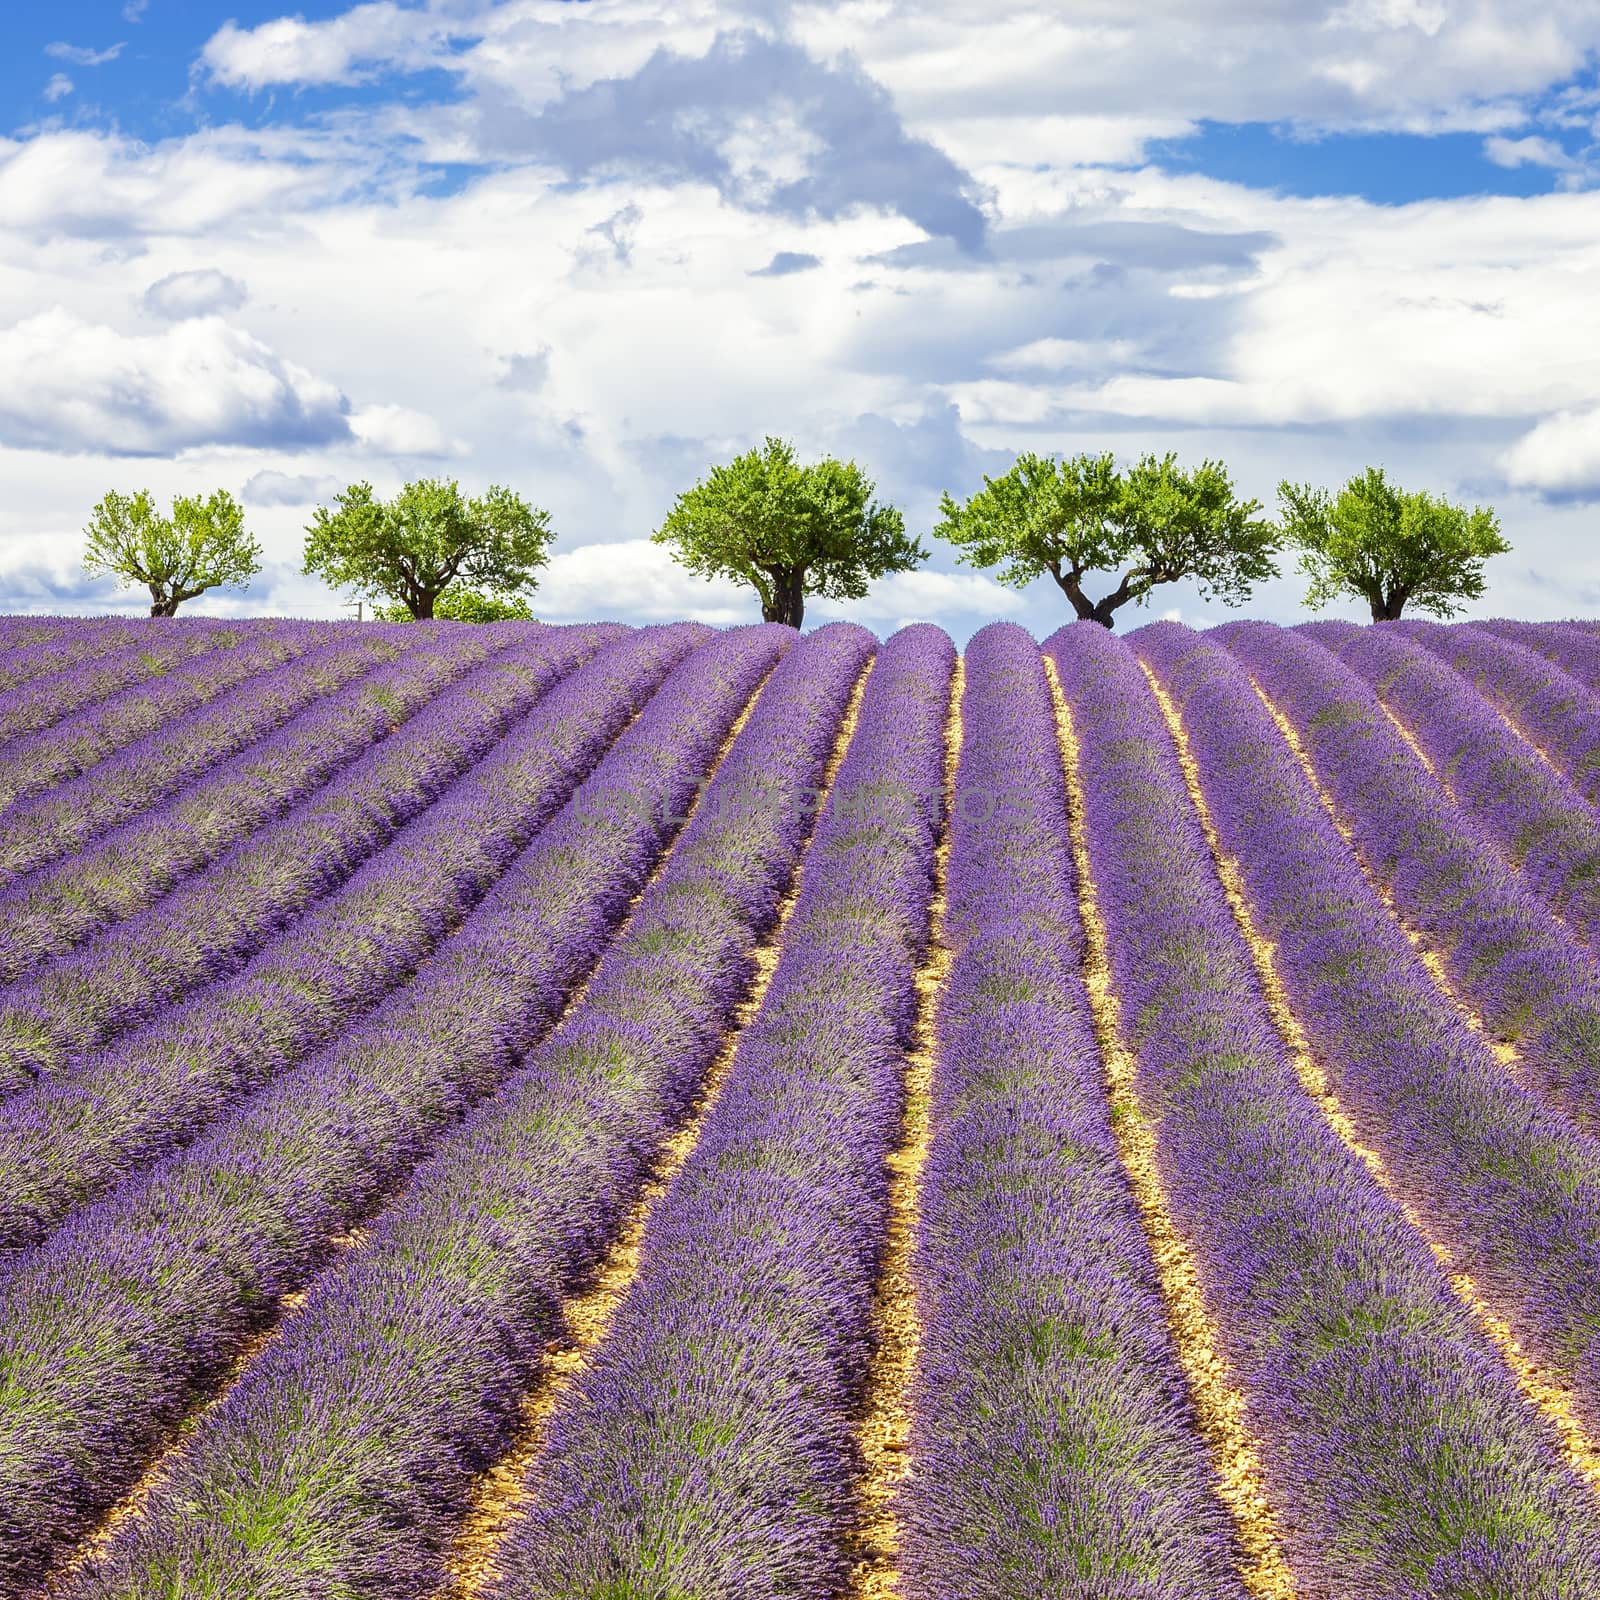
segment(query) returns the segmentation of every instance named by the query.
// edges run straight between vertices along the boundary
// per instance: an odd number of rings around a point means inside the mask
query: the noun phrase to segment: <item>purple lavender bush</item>
[[[120,941],[101,940],[83,954],[126,1007],[142,994],[127,954],[130,940],[193,971],[202,959],[214,975],[226,950],[248,950],[259,932],[303,909],[308,895],[331,887],[483,751],[484,729],[503,731],[512,714],[618,630],[578,627],[534,632],[480,643],[465,629],[437,651],[419,650],[305,710],[283,728],[60,863],[18,879],[0,891],[0,978],[13,982],[98,932],[164,900],[159,913]],[[89,997],[78,991],[71,1002],[75,1037],[87,1041]],[[168,1000],[179,991],[171,983],[152,994]],[[182,914],[199,897],[207,903],[204,912]],[[169,899],[177,888],[196,892]]]
[[[236,648],[247,639],[252,626],[207,619],[187,619],[172,629],[152,634],[131,619],[116,619],[124,625],[114,630],[86,625],[59,638],[14,651],[0,651],[0,741],[38,731],[107,696],[165,674],[183,662],[218,651]]]
[[[18,799],[5,813],[0,839],[0,884],[82,848],[85,844],[213,768],[215,764],[270,734],[297,713],[407,652],[434,642],[372,635],[338,640],[242,684],[190,715],[168,723],[100,760],[92,768],[43,792]]]
[[[1465,679],[1593,805],[1600,797],[1600,702],[1573,677],[1530,648],[1474,625],[1445,626],[1427,622],[1402,622],[1396,630],[1426,647]]]
[[[236,978],[209,988],[105,1050],[56,1062],[39,1056],[27,1064],[43,1076],[0,1120],[0,1246],[33,1242],[59,1217],[147,1161],[188,1141],[234,1100],[358,1023],[363,1013],[412,975],[558,810],[696,635],[657,630],[610,647],[557,688],[499,744],[337,892],[259,953]]]
[[[1301,631],[1326,646],[1377,690],[1381,700],[1419,744],[1456,801],[1500,853],[1586,944],[1593,946],[1600,931],[1600,820],[1571,786],[1519,738],[1467,683],[1433,654],[1389,625],[1368,627],[1329,622],[1306,625]]]
[[[700,798],[693,817],[593,975],[581,1002],[433,1155],[362,1246],[318,1280],[303,1308],[198,1431],[180,1469],[73,1593],[122,1594],[164,1577],[223,1592],[309,1592],[322,1580],[353,1596],[430,1594],[447,1577],[443,1559],[476,1471],[504,1451],[517,1420],[517,1396],[535,1379],[547,1341],[561,1337],[563,1291],[593,1265],[634,1199],[663,1140],[683,1119],[747,980],[750,941],[775,919],[779,895],[811,826],[807,802],[819,780],[846,700],[871,647],[862,631],[837,625],[812,634],[785,658]]]
[[[842,1539],[852,1516],[858,1458],[852,1425],[870,1351],[872,1290],[887,1221],[888,1167],[903,1104],[902,1058],[915,1012],[914,976],[926,935],[942,789],[942,744],[954,650],[936,628],[904,630],[880,650],[861,704],[859,722],[802,864],[798,896],[762,1006],[740,1036],[724,1087],[710,1106],[693,1149],[650,1214],[638,1272],[588,1370],[555,1412],[529,1484],[532,1499],[496,1557],[495,1597],[647,1592],[757,1597],[834,1594],[850,1564]]]
[[[1592,1132],[1600,1131],[1600,979],[1590,958],[1496,854],[1475,824],[1452,803],[1385,717],[1372,689],[1318,643],[1302,635],[1262,623],[1229,624],[1207,636],[1224,642],[1295,730],[1316,775],[1347,825],[1362,864],[1393,898],[1397,910],[1439,956],[1449,978],[1497,1036],[1515,1043],[1523,1069],[1547,1100]]]
[[[778,648],[771,629],[720,635],[686,624],[636,634],[639,667],[656,666],[638,685],[645,708],[578,790],[410,984],[328,1048],[238,1105],[204,1137],[76,1214],[50,1239],[19,1258],[0,1287],[0,1574],[15,1586],[37,1581],[55,1553],[78,1536],[130,1481],[196,1393],[217,1379],[248,1334],[329,1257],[332,1238],[379,1204],[466,1109],[496,1087],[557,1017],[564,997],[596,961],[754,685]],[[651,682],[679,662],[654,695]]]
[[[1593,1435],[1600,1425],[1600,1149],[1513,1081],[1436,985],[1395,921],[1377,900],[1237,661],[1177,624],[1157,623],[1131,636],[1139,655],[1159,675],[1181,712],[1222,847],[1238,860],[1256,924],[1270,943],[1297,1020],[1361,1136],[1384,1159],[1393,1182],[1527,1349],[1571,1389],[1574,1410]]]
[[[1575,1600],[1600,1584],[1600,1512],[1416,1232],[1309,1096],[1285,1051],[1190,798],[1171,736],[1131,648],[1102,629],[1072,626],[1049,640],[1081,738],[1086,826],[1113,976],[1168,1203],[1191,1248],[1224,1351],[1240,1378],[1291,1567],[1311,1592],[1353,1597],[1484,1595],[1510,1571],[1539,1575],[1518,1594]]]
[[[1081,970],[1086,949],[1075,900],[1066,803],[1051,695],[1036,645],[1021,628],[1000,622],[977,632],[967,648],[963,738],[952,817],[946,937],[955,953],[938,1011],[928,1158],[921,1189],[913,1270],[922,1341],[910,1395],[912,1469],[898,1497],[907,1600],[1028,1600],[1043,1593],[1200,1600],[1243,1595],[1230,1523],[1222,1511],[1166,1320],[1156,1272],[1118,1152]]]
[[[358,636],[334,623],[268,622],[252,625],[235,644],[112,695],[31,734],[7,741],[0,749],[0,808],[13,806],[19,799],[41,794],[81,774],[109,756],[218,697],[299,657],[340,643],[353,644]]]

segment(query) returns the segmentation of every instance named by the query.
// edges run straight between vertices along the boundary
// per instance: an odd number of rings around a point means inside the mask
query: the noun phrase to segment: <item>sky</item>
[[[211,594],[186,611],[339,616],[350,600],[300,571],[305,525],[345,485],[453,477],[470,493],[504,483],[549,512],[557,539],[534,605],[549,620],[758,617],[753,592],[689,575],[649,539],[682,491],[768,434],[793,440],[803,457],[855,458],[933,552],[925,568],[878,581],[865,601],[809,604],[807,623],[845,615],[881,632],[922,619],[962,637],[998,616],[1047,634],[1070,614],[1049,578],[1008,590],[930,537],[944,492],[964,500],[1024,452],[1222,460],[1239,492],[1276,516],[1280,481],[1336,487],[1373,464],[1404,486],[1495,508],[1511,545],[1468,615],[1565,616],[1600,610],[1600,5],[1574,0],[1034,0],[435,0],[281,6],[262,0],[57,0],[6,8],[0,26],[0,611],[141,611],[141,595],[83,573],[83,527],[106,490],[236,494],[266,558],[248,591]],[[1237,614],[1183,582],[1162,587],[1131,623],[1167,614],[1200,626]],[[1246,614],[1301,620],[1305,585],[1291,560],[1249,599]]]

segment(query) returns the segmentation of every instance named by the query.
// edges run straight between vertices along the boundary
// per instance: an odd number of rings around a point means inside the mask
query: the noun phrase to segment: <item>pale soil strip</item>
[[[1141,1108],[1136,1087],[1136,1062],[1123,1037],[1119,1001],[1113,989],[1106,931],[1101,917],[1090,863],[1078,741],[1053,660],[1043,658],[1051,689],[1069,801],[1071,843],[1086,941],[1085,979],[1106,1075],[1112,1126],[1152,1251],[1174,1341],[1186,1375],[1197,1418],[1216,1471],[1220,1496],[1233,1518],[1246,1560],[1240,1576],[1250,1593],[1271,1600],[1291,1600],[1297,1590],[1284,1553],[1274,1513],[1265,1493],[1261,1448],[1248,1427],[1245,1400],[1221,1352],[1216,1330],[1207,1312],[1194,1258],[1173,1222],[1156,1164],[1154,1133]]]
[[[617,1311],[639,1271],[643,1239],[652,1211],[696,1145],[730,1071],[740,1037],[761,1006],[780,957],[783,935],[797,902],[804,857],[803,849],[790,875],[773,924],[749,951],[753,969],[750,985],[705,1076],[687,1120],[661,1147],[653,1176],[644,1187],[586,1289],[571,1298],[566,1307],[564,1340],[552,1341],[534,1385],[522,1399],[522,1420],[507,1453],[481,1476],[473,1489],[472,1504],[449,1559],[450,1579],[436,1600],[479,1600],[496,1575],[492,1562],[497,1548],[531,1497],[528,1475],[544,1449],[549,1421],[610,1331]],[[816,796],[813,825],[823,809],[856,728],[861,703],[874,662],[870,659],[852,690]]]
[[[1350,849],[1366,881],[1416,951],[1437,986],[1475,1033],[1479,1034],[1499,1064],[1525,1089],[1532,1085],[1515,1044],[1496,1036],[1476,1008],[1458,991],[1445,968],[1442,959],[1429,944],[1424,934],[1413,927],[1400,911],[1389,888],[1378,879],[1365,863],[1353,830],[1322,783],[1296,729],[1252,676],[1250,683],[1284,739],[1337,831]]]
[[[317,1278],[334,1267],[347,1250],[361,1245],[371,1233],[370,1223],[379,1212],[405,1193],[409,1178],[391,1195],[381,1198],[363,1222],[328,1240],[332,1252],[305,1286],[278,1299],[268,1324],[247,1339],[220,1380],[190,1411],[135,1484],[47,1580],[44,1592],[49,1593],[99,1555],[127,1522],[138,1515],[151,1494],[175,1467],[204,1418],[225,1400],[257,1358],[281,1336],[288,1321],[301,1308]],[[631,898],[625,914],[583,981],[569,994],[553,1027],[557,1027],[580,1003],[607,948],[625,933],[644,889]],[[756,686],[709,766],[711,776],[751,716],[776,664]],[[697,808],[701,791],[697,791],[685,812],[673,840],[674,844]],[[646,888],[662,873],[672,852],[670,843],[647,880]],[[617,736],[618,741],[644,711],[641,705]]]
[[[1354,1123],[1332,1089],[1289,1003],[1287,992],[1276,970],[1273,944],[1261,935],[1250,912],[1238,863],[1223,850],[1200,786],[1198,772],[1178,710],[1150,668],[1141,662],[1174,740],[1186,782],[1238,925],[1247,941],[1271,1011],[1300,1079],[1344,1144],[1365,1163],[1372,1176],[1428,1246],[1456,1293],[1509,1368],[1521,1392],[1555,1430],[1564,1458],[1592,1489],[1600,1493],[1600,1449],[1588,1438],[1574,1414],[1568,1387],[1522,1349],[1508,1324],[1483,1301],[1472,1278],[1458,1267],[1452,1250],[1434,1235],[1418,1212],[1404,1199],[1380,1154],[1363,1143]]]
[[[141,1514],[148,1499],[176,1467],[203,1419],[226,1398],[252,1363],[281,1336],[291,1319],[304,1303],[309,1291],[308,1287],[283,1295],[274,1305],[271,1323],[251,1336],[235,1355],[215,1387],[194,1405],[134,1485],[47,1579],[40,1593],[52,1593],[105,1550],[124,1525]],[[356,1225],[326,1241],[331,1252],[323,1270],[365,1241],[370,1231],[366,1225]]]
[[[906,1054],[905,1101],[901,1143],[888,1157],[890,1177],[887,1235],[873,1310],[875,1338],[858,1434],[864,1465],[856,1488],[860,1510],[850,1541],[858,1556],[845,1594],[852,1600],[896,1600],[901,1591],[898,1564],[901,1531],[893,1500],[912,1463],[908,1451],[912,1421],[907,1396],[922,1341],[912,1271],[919,1191],[931,1139],[931,1106],[938,1004],[953,956],[945,940],[950,839],[957,767],[963,738],[964,662],[957,659],[944,733],[943,821],[936,853],[927,942],[915,980],[917,1003],[912,1049]]]

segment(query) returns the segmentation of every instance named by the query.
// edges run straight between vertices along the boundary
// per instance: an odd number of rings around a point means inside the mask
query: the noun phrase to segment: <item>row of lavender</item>
[[[699,800],[693,818],[576,1004],[495,1095],[447,1139],[348,1262],[324,1277],[275,1345],[203,1424],[182,1466],[81,1583],[81,1593],[127,1593],[165,1572],[202,1591],[252,1592],[270,1580],[298,1592],[324,1576],[346,1594],[425,1594],[442,1580],[450,1531],[463,1512],[474,1471],[503,1451],[517,1420],[516,1396],[535,1380],[546,1344],[562,1335],[562,1298],[615,1232],[665,1136],[685,1116],[748,976],[750,942],[771,924],[809,828],[808,809],[848,696],[871,652],[868,635],[838,626],[809,637],[778,668]],[[242,1535],[253,1526],[271,1530],[255,1543]]]
[[[1088,843],[1119,996],[1164,1182],[1251,1409],[1296,1575],[1344,1594],[1587,1593],[1599,1548],[1592,1506],[1421,1242],[1297,1083],[1255,982],[1155,702],[1127,650],[1100,630],[1071,629],[1047,645],[1082,742]],[[1038,652],[1017,629],[973,640],[962,789],[979,791],[979,819],[953,821],[952,924],[959,954],[945,1003],[918,1285],[930,1313],[917,1399],[919,1466],[901,1506],[916,1593],[1023,1592],[1051,1571],[1176,1593],[1238,1593],[1238,1558],[1210,1487],[1132,1200],[1121,1180],[1081,983],[1062,794]],[[503,1449],[565,1296],[611,1234],[722,1036],[744,955],[800,842],[792,829],[760,850],[725,828],[696,863],[697,819],[571,1018],[418,1174],[416,1187],[204,1425],[178,1478],[84,1582],[95,1593],[147,1592],[179,1570],[198,1583],[339,1576],[365,1593],[418,1592],[435,1583],[474,1472]],[[1517,866],[1492,862],[1464,747],[1432,775],[1393,729],[1372,690],[1311,639],[1248,626],[1222,633],[1229,655],[1164,626],[1134,640],[1183,712],[1208,802],[1319,1054],[1406,1198],[1489,1286],[1490,1298],[1589,1406],[1584,1300],[1553,1309],[1592,1228],[1593,1158],[1562,1117],[1585,1118],[1596,1002],[1589,960]],[[882,1208],[872,1186],[893,1131],[894,1078],[869,1063],[905,1044],[898,990],[920,939],[885,944],[913,862],[931,859],[939,742],[880,732],[857,747],[924,798],[922,830],[859,839],[813,918],[857,967],[902,947],[899,965],[864,976],[863,1077],[841,1088],[839,1149],[749,1143],[753,1101],[718,1100],[727,1158],[656,1223],[662,1288],[601,1350],[620,1399],[580,1391],[528,1486],[534,1508],[507,1549],[505,1594],[551,1593],[589,1561],[597,1584],[660,1568],[753,1594],[838,1579],[849,1496],[848,1424]],[[194,1151],[132,1181],[20,1260],[0,1312],[61,1295],[88,1260],[82,1218],[113,1208],[113,1345],[163,1341],[153,1297],[115,1256],[168,1229],[235,1219],[253,1236],[222,1265],[236,1292],[201,1318],[201,1350],[170,1355],[155,1390],[194,1393],[271,1298],[327,1256],[326,1239],[415,1161],[458,1106],[491,1088],[552,1013],[499,1034],[477,1061],[381,1067],[359,1085],[340,1046],[225,1118]],[[22,1238],[196,1129],[260,1076],[243,992],[217,1077],[189,1081],[184,1021],[124,1070],[168,1079],[176,1098],[98,1118],[118,1066],[57,1055],[0,1172],[48,1148],[10,1211]],[[1585,696],[1529,670],[1529,650],[1581,660],[1584,639],[1518,639],[1491,737],[1565,781],[1580,774]],[[731,1256],[719,1207],[756,1147],[756,1190],[825,1157],[815,1234],[834,1240],[829,1184],[867,1195],[828,1278],[803,1227]],[[1363,866],[1439,947],[1462,990],[1518,1042],[1549,1112],[1509,1082],[1513,1114],[1459,1152],[1447,1145],[1509,1085],[1378,905]],[[59,1388],[33,1400],[33,1417],[59,1429],[56,1487],[82,1526],[83,1474],[127,1475],[147,1444],[107,1442],[137,1420],[61,1420]],[[886,648],[862,713],[927,731],[949,662],[930,642]],[[745,1303],[777,1265],[781,1296],[819,1284],[818,1324],[755,1316],[754,1346],[725,1347],[714,1307]],[[266,1071],[287,1065],[377,993],[321,987]],[[1377,997],[1397,1013],[1364,1046],[1423,1052],[1408,1087],[1361,1077],[1359,1024]],[[802,1387],[719,1391],[709,1367],[762,1353],[816,1372]],[[1297,729],[1361,856],[1358,867],[1273,727],[1257,688]],[[786,1502],[749,1504],[739,1475],[764,1441],[786,1450]],[[288,1110],[290,1129],[263,1176],[205,1193]],[[1491,1270],[1542,1240],[1567,1253],[1517,1293]],[[679,1397],[684,1415],[630,1435],[616,1410],[660,1389]],[[0,1351],[0,1403],[22,1391],[21,1442],[37,1365],[14,1343]],[[1383,629],[1418,674],[1459,639]],[[788,717],[813,763],[830,724],[815,700]],[[876,893],[881,920],[840,943],[839,906]],[[394,1121],[397,1154],[339,1122],[366,1108]],[[653,911],[681,856],[701,898]],[[756,898],[700,943],[702,918],[738,895],[748,872]],[[860,635],[833,656],[835,696],[869,646]],[[423,935],[426,951],[482,892],[481,883]],[[630,845],[653,859],[665,837],[636,817]],[[744,693],[781,650],[740,657]],[[710,1553],[670,1529],[727,1530]],[[485,673],[443,653],[422,674]],[[602,651],[596,665],[649,653],[642,640]],[[380,993],[417,965],[371,966]],[[487,822],[509,795],[488,785],[475,817]],[[1297,893],[1312,913],[1298,943],[1288,932]],[[21,1540],[16,1571],[38,1571],[42,1547]],[[1264,823],[1283,814],[1290,839],[1274,855]],[[331,1118],[308,1101],[332,1086],[345,1096]],[[805,1115],[834,1116],[811,1075]],[[665,1359],[656,1337],[668,1326],[688,1339]],[[102,1027],[124,1026],[109,985]],[[550,875],[547,897],[587,887]],[[889,874],[860,896],[864,865]],[[302,928],[280,951],[289,976]],[[593,693],[580,668],[570,704]]]
[[[259,1092],[230,1106],[205,1137],[136,1175],[10,1265],[0,1299],[0,1572],[22,1584],[115,1497],[197,1392],[216,1379],[250,1331],[331,1252],[333,1238],[406,1174],[454,1117],[506,1075],[518,1045],[546,1025],[623,910],[666,825],[661,810],[636,801],[692,785],[748,692],[752,654],[770,656],[775,646],[731,635],[665,693],[660,680],[707,638],[707,629],[686,625],[641,633],[608,648],[598,666],[632,707],[649,706],[414,979],[320,1054],[301,1060]],[[610,737],[590,732],[595,708],[574,695],[563,710],[588,758],[566,777],[567,786],[600,756]],[[189,1063],[181,1051],[168,1062],[169,1077],[182,1081]]]

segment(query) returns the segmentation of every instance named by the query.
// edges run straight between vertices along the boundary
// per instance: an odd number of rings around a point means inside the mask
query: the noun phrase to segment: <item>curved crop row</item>
[[[1459,675],[1423,647],[1390,628],[1328,622],[1305,625],[1300,631],[1324,644],[1371,685],[1431,761],[1456,801],[1499,851],[1583,940],[1592,944],[1600,933],[1600,820],[1579,795],[1506,725]]]
[[[1593,694],[1600,694],[1600,639],[1591,632],[1575,625],[1556,623],[1531,624],[1503,619],[1488,619],[1476,625],[1494,634],[1536,652],[1574,678]]]
[[[248,959],[272,960],[262,952],[299,915],[295,946],[314,959],[320,950],[342,962],[333,986],[349,1004],[405,962],[413,930],[428,927],[443,897],[453,905],[481,878],[485,861],[501,864],[525,837],[539,808],[552,805],[571,762],[598,750],[632,691],[625,689],[608,712],[602,694],[593,725],[582,736],[559,701],[510,739],[475,777],[461,776],[486,757],[546,691],[622,630],[546,630],[545,640],[480,669],[294,811],[232,848],[207,871],[157,904],[51,963],[25,984],[0,993],[0,1091],[60,1070],[71,1055],[97,1047],[126,1027],[147,1019],[197,985],[223,979]],[[504,788],[504,763],[521,764],[517,797],[477,817],[470,845],[461,843],[459,806],[487,785]],[[361,898],[394,878],[393,863],[410,858],[419,878],[407,910],[388,915]],[[385,941],[373,947],[351,939],[348,929],[382,927]],[[393,850],[356,884],[346,881],[379,850]],[[74,875],[63,867],[59,889],[70,907]],[[569,736],[546,747],[547,726],[567,727]],[[169,1020],[194,1032],[196,1013]],[[335,926],[347,929],[343,945],[327,943]],[[11,953],[7,932],[0,932],[0,951]],[[601,667],[584,684],[603,679],[610,668]],[[12,930],[27,926],[17,913]]]
[[[684,802],[778,648],[768,631],[716,636],[676,668],[592,775],[412,982],[329,1048],[238,1106],[202,1140],[80,1212],[44,1245],[24,1256],[0,1291],[0,1574],[25,1584],[124,1487],[197,1390],[218,1376],[252,1327],[328,1256],[330,1236],[353,1222],[406,1175],[450,1122],[509,1073],[514,1059],[554,1020],[565,993],[599,954],[670,831],[666,813]],[[670,660],[704,631],[684,625],[657,636]]]
[[[92,770],[16,802],[5,814],[0,836],[0,885],[73,852],[192,781],[200,780],[219,762],[272,733],[297,714],[408,651],[437,649],[435,639],[397,640],[379,635],[335,640],[217,697],[199,711],[167,724],[99,761]]]
[[[206,619],[169,634],[152,636],[132,625],[122,631],[82,631],[0,657],[0,741],[35,732],[104,697],[163,674],[185,661],[220,649],[235,648],[245,639],[247,630],[225,622]]]
[[[508,1082],[441,1145],[358,1249],[318,1281],[304,1305],[196,1431],[179,1465],[71,1593],[86,1596],[127,1594],[166,1580],[203,1593],[302,1593],[325,1581],[346,1595],[398,1598],[429,1592],[446,1579],[443,1556],[466,1509],[475,1471],[504,1453],[518,1420],[517,1397],[536,1380],[548,1341],[561,1339],[563,1298],[613,1236],[670,1131],[683,1120],[747,980],[750,943],[771,924],[809,828],[806,802],[820,780],[849,693],[872,647],[860,630],[833,626],[805,638],[772,676],[667,858],[576,1005]]]
[[[881,650],[861,702],[857,726],[803,862],[797,896],[766,996],[738,1041],[724,1085],[704,1116],[696,1144],[652,1209],[640,1247],[640,1269],[582,1380],[557,1405],[527,1484],[532,1499],[496,1553],[493,1594],[521,1599],[589,1592],[770,1596],[831,1594],[849,1566],[842,1538],[852,1519],[858,1452],[852,1423],[870,1348],[872,1292],[887,1219],[888,1167],[903,1104],[902,1058],[915,1012],[914,975],[927,930],[943,790],[943,738],[954,659],[948,638],[926,626],[901,633]]]
[[[923,1172],[913,1270],[922,1337],[910,1394],[912,1471],[897,1496],[907,1593],[921,1600],[1031,1600],[1039,1594],[1125,1592],[1199,1600],[1242,1595],[1232,1535],[1189,1404],[1148,1243],[1118,1155],[1081,968],[1084,943],[1071,883],[1068,818],[1049,687],[1033,640],[1012,624],[991,624],[968,645],[964,731],[951,824],[946,935],[955,952],[937,1018],[929,1152]]]
[[[360,634],[335,623],[280,622],[273,619],[241,631],[239,642],[173,669],[154,680],[136,684],[36,732],[8,741],[0,751],[0,809],[80,776],[107,757],[165,727],[216,698],[302,656],[359,640]]]
[[[1510,1080],[1435,983],[1393,919],[1380,905],[1238,663],[1174,623],[1141,629],[1133,641],[1178,705],[1222,847],[1237,859],[1256,924],[1275,950],[1278,970],[1310,1045],[1367,1144],[1377,1150],[1402,1193],[1528,1350],[1571,1386],[1575,1409],[1592,1434],[1600,1423],[1600,1149]]]
[[[1245,621],[1218,629],[1215,634],[1248,669],[1279,713],[1288,721],[1353,837],[1361,860],[1440,959],[1450,980],[1498,1035],[1516,1042],[1520,1058],[1546,1096],[1591,1131],[1600,1130],[1600,975],[1542,904],[1498,858],[1390,725],[1369,686],[1315,641],[1269,625]]]
[[[201,993],[169,1015],[87,1058],[66,1063],[8,1105],[0,1130],[0,1247],[34,1241],[66,1212],[138,1166],[190,1139],[233,1100],[328,1041],[412,974],[591,771],[635,711],[698,635],[681,629],[652,631],[613,645],[560,685],[493,750],[342,887],[230,980]]]
[[[0,650],[8,651],[31,647],[68,633],[87,631],[102,633],[118,629],[131,629],[143,625],[145,619],[120,616],[106,616],[91,618],[20,615],[0,618]]]
[[[0,980],[12,981],[105,928],[155,904],[202,866],[211,865],[204,882],[213,899],[225,879],[233,889],[271,885],[275,899],[295,879],[296,857],[337,840],[341,858],[350,859],[343,840],[317,835],[343,812],[359,831],[364,811],[377,818],[406,815],[408,797],[437,750],[447,766],[451,724],[439,714],[446,705],[469,720],[504,681],[514,686],[550,680],[553,662],[573,659],[568,630],[534,627],[529,634],[449,637],[438,650],[415,651],[308,708],[270,736],[205,773],[171,798],[101,837],[69,859],[0,889]],[[163,942],[185,937],[179,927],[165,925]]]
[[[1100,627],[1069,627],[1050,640],[1080,739],[1087,831],[1115,986],[1167,1197],[1195,1255],[1206,1299],[1243,1388],[1295,1575],[1315,1591],[1352,1597],[1483,1593],[1515,1571],[1525,1578],[1518,1594],[1577,1600],[1600,1582],[1600,1513],[1441,1272],[1427,1246],[1305,1090],[1279,1036],[1190,798],[1166,723],[1131,650]]]
[[[1600,800],[1600,702],[1573,677],[1530,648],[1478,627],[1464,624],[1452,627],[1425,621],[1397,623],[1395,631],[1429,649],[1470,684],[1592,804]]]

